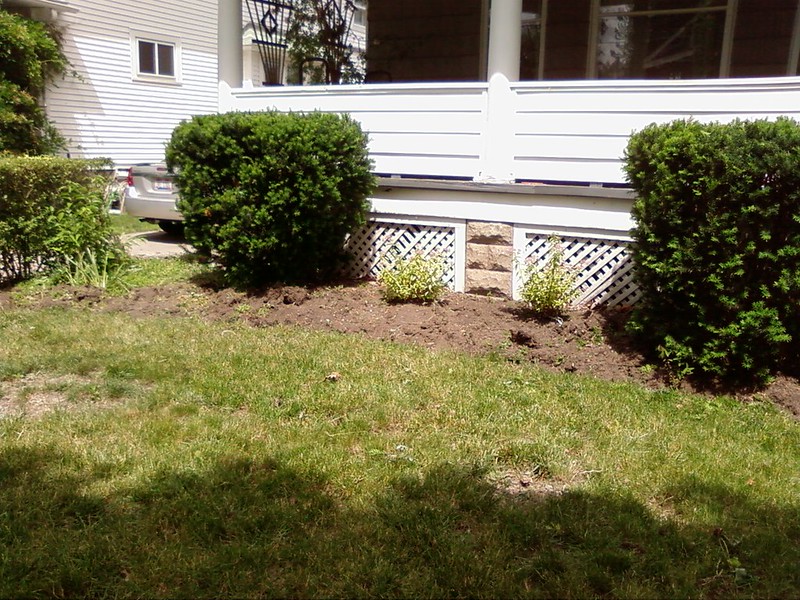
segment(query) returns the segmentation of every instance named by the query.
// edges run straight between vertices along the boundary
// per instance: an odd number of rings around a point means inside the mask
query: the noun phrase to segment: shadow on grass
[[[678,510],[708,510],[717,517],[705,527],[680,526],[677,521],[658,518],[645,506],[631,499],[574,491],[559,496],[501,497],[479,472],[444,464],[421,475],[399,472],[387,489],[362,503],[357,494],[338,493],[322,473],[297,470],[280,460],[222,459],[201,471],[163,472],[128,488],[105,492],[105,484],[117,465],[82,464],[77,457],[49,448],[7,448],[0,453],[0,596],[251,597],[255,596],[532,597],[641,596],[658,597],[721,596],[796,597],[800,589],[796,565],[800,559],[800,518],[795,507],[759,504],[726,488],[688,479],[669,491]]]

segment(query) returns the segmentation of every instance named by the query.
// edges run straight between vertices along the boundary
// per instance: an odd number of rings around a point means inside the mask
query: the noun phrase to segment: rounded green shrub
[[[764,382],[773,371],[794,367],[800,344],[800,146],[800,125],[783,117],[775,121],[737,121],[727,124],[701,124],[690,120],[650,126],[631,137],[626,153],[626,173],[637,195],[632,214],[635,220],[633,254],[637,264],[636,281],[644,294],[631,319],[631,329],[650,350],[682,372],[736,380]]]
[[[256,286],[272,282],[315,283],[334,276],[345,257],[344,248],[346,237],[365,222],[369,195],[374,185],[366,136],[349,116],[319,113],[301,114],[262,112],[198,116],[176,127],[166,151],[167,165],[176,171],[180,194],[179,207],[184,216],[186,236],[199,253],[220,263],[230,284]]]

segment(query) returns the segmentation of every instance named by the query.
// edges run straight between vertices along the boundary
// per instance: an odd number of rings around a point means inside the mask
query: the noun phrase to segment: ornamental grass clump
[[[520,293],[521,298],[533,312],[540,316],[557,316],[564,313],[569,307],[571,302],[577,297],[578,291],[575,286],[578,275],[566,265],[564,259],[564,252],[558,237],[553,235],[548,238],[549,256],[544,266],[540,266],[535,263],[529,263],[523,267],[522,286]]]
[[[445,268],[444,260],[439,256],[424,256],[418,252],[409,258],[399,260],[381,272],[377,280],[382,286],[382,292],[384,299],[388,302],[415,302],[424,303],[433,302],[440,298],[446,288],[443,279]]]

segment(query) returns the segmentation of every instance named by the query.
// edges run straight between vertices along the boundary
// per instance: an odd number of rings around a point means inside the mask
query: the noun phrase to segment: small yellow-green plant
[[[525,265],[523,269],[523,282],[520,296],[536,314],[547,316],[556,316],[564,312],[577,295],[578,291],[575,286],[577,275],[564,264],[563,249],[557,236],[550,236],[547,241],[550,248],[549,258],[544,266],[540,267],[534,263]]]
[[[431,302],[437,300],[443,293],[445,286],[443,282],[443,277],[445,268],[443,258],[438,256],[427,256],[417,253],[410,258],[397,261],[390,267],[380,273],[378,280],[383,287],[382,293],[385,300],[389,302]]]

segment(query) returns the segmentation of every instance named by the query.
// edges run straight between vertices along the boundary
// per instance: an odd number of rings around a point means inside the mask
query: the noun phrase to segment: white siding
[[[63,33],[64,49],[77,76],[67,76],[50,87],[46,94],[47,112],[69,144],[68,150],[73,157],[110,157],[120,169],[131,164],[163,160],[165,144],[177,123],[193,115],[216,112],[218,103],[217,62],[217,0],[196,0],[190,3],[177,0],[71,0],[70,5],[78,9],[76,13],[59,15],[58,23]],[[131,40],[137,32],[153,39],[179,42],[179,83],[155,83],[135,80]]]

